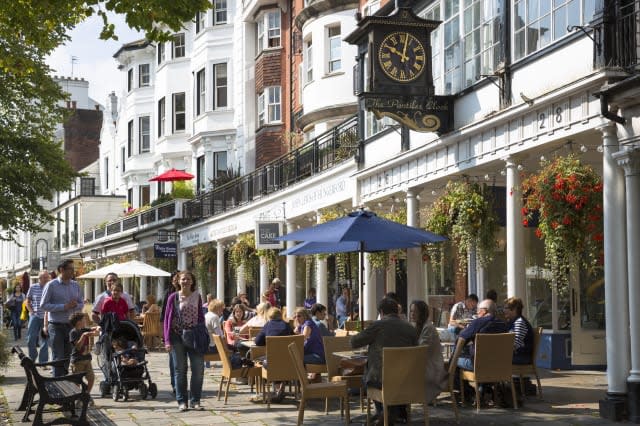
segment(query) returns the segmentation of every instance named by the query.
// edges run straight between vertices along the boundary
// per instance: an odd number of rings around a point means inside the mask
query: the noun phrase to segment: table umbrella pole
[[[360,328],[362,331],[363,319],[363,299],[364,284],[365,286],[364,279],[364,244],[361,240],[359,243],[359,255],[360,259],[359,272],[359,305],[358,303],[359,309],[359,314]]]

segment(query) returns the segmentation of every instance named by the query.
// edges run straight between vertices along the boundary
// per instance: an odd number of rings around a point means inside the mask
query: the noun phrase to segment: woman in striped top
[[[532,362],[533,343],[534,339],[533,328],[526,318],[522,316],[523,303],[520,298],[512,297],[505,301],[504,306],[504,313],[505,317],[509,323],[509,331],[515,333],[513,363],[516,364],[528,364]]]

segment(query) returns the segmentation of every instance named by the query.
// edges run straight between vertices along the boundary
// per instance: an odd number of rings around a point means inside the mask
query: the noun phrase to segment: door
[[[604,272],[601,268],[590,274],[583,271],[572,275],[570,293],[572,353],[572,365],[606,365],[605,336],[605,310],[604,287]]]

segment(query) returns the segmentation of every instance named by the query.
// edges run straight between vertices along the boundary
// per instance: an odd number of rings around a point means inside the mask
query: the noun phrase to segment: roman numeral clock
[[[452,121],[452,100],[450,96],[435,96],[432,73],[430,34],[441,22],[422,19],[415,15],[410,7],[401,7],[388,16],[368,16],[358,22],[358,28],[346,37],[345,41],[358,46],[357,64],[354,79],[354,90],[359,99],[360,110],[368,110],[374,113],[377,118],[388,116],[416,131],[445,133],[451,129]]]

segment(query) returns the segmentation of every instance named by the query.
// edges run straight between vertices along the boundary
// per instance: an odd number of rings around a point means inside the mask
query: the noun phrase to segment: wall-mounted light
[[[585,153],[589,150],[588,149],[585,145],[581,145],[580,147],[580,151],[583,153]]]

